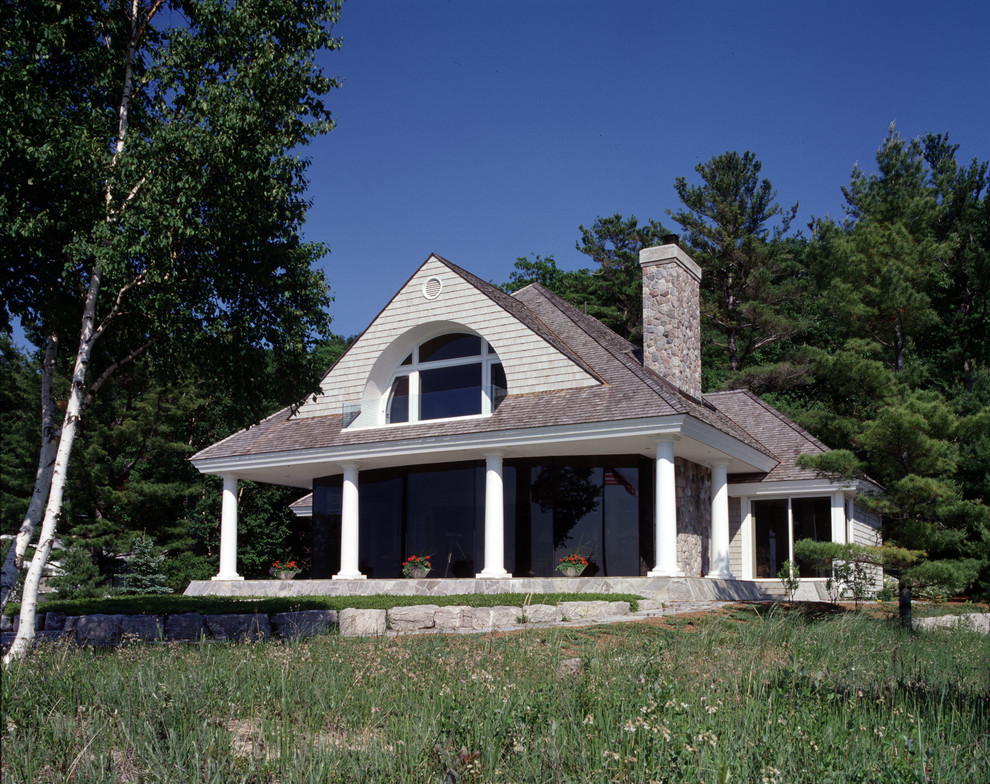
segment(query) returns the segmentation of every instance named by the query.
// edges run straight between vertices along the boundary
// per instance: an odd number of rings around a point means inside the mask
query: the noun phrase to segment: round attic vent
[[[424,297],[429,300],[435,300],[441,293],[443,285],[441,280],[436,277],[431,277],[425,281],[422,289]]]

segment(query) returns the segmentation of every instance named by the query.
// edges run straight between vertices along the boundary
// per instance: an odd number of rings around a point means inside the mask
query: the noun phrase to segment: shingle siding
[[[742,533],[741,500],[737,497],[729,497],[729,528],[730,542],[729,551],[730,571],[738,578],[742,576]]]
[[[864,509],[859,504],[854,504],[854,513],[853,537],[854,543],[865,545],[877,545],[881,544],[880,520],[879,516]]]

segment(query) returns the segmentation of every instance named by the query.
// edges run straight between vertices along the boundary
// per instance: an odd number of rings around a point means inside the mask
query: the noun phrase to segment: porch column
[[[846,543],[855,543],[855,531],[854,527],[855,511],[855,503],[854,499],[846,499]]]
[[[674,436],[657,439],[656,444],[655,515],[655,568],[647,574],[651,577],[663,577],[684,576],[683,571],[678,567],[677,555],[676,487],[674,465]]]
[[[843,492],[836,492],[831,494],[831,537],[833,542],[838,543],[847,543],[846,530],[845,498]]]
[[[711,467],[712,485],[712,499],[710,544],[710,568],[707,577],[717,579],[736,579],[730,570],[729,553],[729,518],[727,480],[727,460],[718,460],[713,462]]]
[[[503,479],[503,458],[499,453],[486,455],[485,526],[485,557],[483,570],[475,576],[479,578],[490,578],[505,579],[513,576],[504,569],[504,502]]]
[[[359,570],[359,508],[358,469],[356,464],[342,465],[343,471],[341,521],[341,549],[340,572],[331,579],[367,579]]]
[[[218,574],[211,579],[215,581],[239,581],[245,579],[236,573],[237,541],[237,476],[223,475],[219,569]]]

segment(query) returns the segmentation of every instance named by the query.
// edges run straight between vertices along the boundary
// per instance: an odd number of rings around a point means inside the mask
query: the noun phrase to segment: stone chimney
[[[701,399],[701,349],[700,290],[701,268],[678,245],[677,234],[664,237],[660,246],[645,248],[640,251],[643,288],[643,327],[644,365],[668,380],[690,396]]]

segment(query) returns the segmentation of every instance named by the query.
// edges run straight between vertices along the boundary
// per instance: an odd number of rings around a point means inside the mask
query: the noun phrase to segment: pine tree
[[[131,557],[128,561],[128,569],[125,581],[125,592],[139,594],[168,594],[173,592],[172,588],[168,587],[166,583],[166,578],[162,571],[165,558],[164,554],[156,550],[153,540],[145,534],[141,534],[134,540]]]

